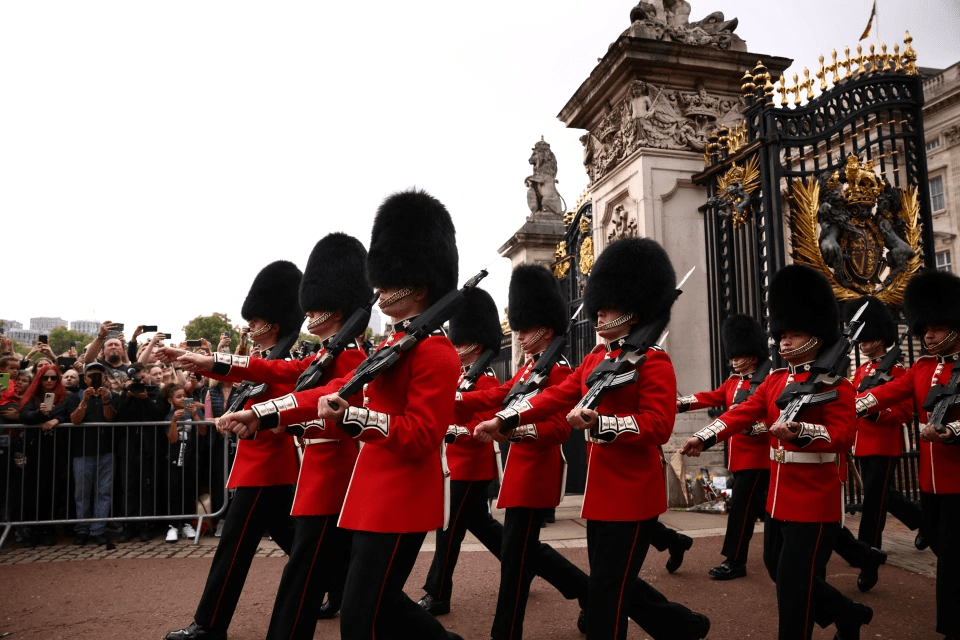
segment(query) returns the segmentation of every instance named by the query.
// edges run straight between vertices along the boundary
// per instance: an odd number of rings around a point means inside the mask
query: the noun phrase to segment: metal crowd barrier
[[[178,422],[180,427],[191,426],[192,432],[180,431],[178,443],[170,444],[166,435],[171,421],[157,421],[122,424],[113,422],[62,424],[44,432],[41,425],[0,424],[0,501],[0,551],[13,527],[35,527],[102,522],[129,525],[170,521],[197,522],[194,544],[198,546],[205,519],[210,522],[224,514],[228,504],[228,481],[231,447],[235,448],[237,439],[217,433],[212,420]],[[81,490],[80,499],[90,501],[91,517],[76,517],[76,473],[85,471],[91,463],[76,461],[91,458],[94,478],[90,497]],[[110,475],[110,504],[108,517],[96,517],[97,470],[105,471],[107,455]],[[204,486],[214,502],[215,491],[221,505],[210,513],[197,514],[196,502]],[[89,428],[96,428],[95,454],[73,455],[88,450]],[[197,427],[203,425],[209,426],[206,436],[200,436]]]

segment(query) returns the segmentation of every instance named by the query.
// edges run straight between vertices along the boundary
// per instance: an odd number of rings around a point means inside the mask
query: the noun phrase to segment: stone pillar
[[[693,184],[690,177],[704,168],[704,149],[710,134],[722,125],[729,127],[742,121],[741,78],[761,59],[775,77],[790,65],[791,60],[746,52],[746,43],[733,33],[737,20],[726,21],[719,11],[696,23],[687,22],[688,8],[686,14],[660,15],[654,4],[642,3],[630,11],[631,26],[610,46],[607,53],[557,116],[570,128],[583,129],[584,165],[591,183],[594,218],[593,238],[597,256],[611,242],[626,236],[651,237],[662,244],[670,256],[679,278],[696,267],[674,307],[665,348],[674,362],[680,393],[687,394],[711,388],[707,275],[703,215],[698,209],[708,200],[706,190]],[[669,459],[683,441],[710,420],[705,412],[678,415],[673,438],[664,449]],[[719,470],[724,466],[721,447],[700,460],[697,465]]]

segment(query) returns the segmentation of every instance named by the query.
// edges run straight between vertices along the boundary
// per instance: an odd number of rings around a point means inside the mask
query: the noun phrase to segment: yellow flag
[[[864,31],[859,40],[861,41],[869,37],[873,24],[874,19],[876,15],[876,0],[874,0],[872,10],[869,18],[868,23]]]

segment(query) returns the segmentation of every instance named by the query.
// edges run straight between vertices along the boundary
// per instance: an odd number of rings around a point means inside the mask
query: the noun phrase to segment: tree
[[[209,342],[214,350],[218,347],[222,332],[229,332],[231,339],[231,349],[235,348],[239,343],[240,336],[238,328],[232,325],[229,317],[225,314],[216,312],[209,316],[199,316],[195,318],[182,328],[188,340],[205,339]]]
[[[48,337],[48,343],[53,352],[58,356],[68,351],[70,347],[70,343],[76,341],[77,353],[82,353],[85,346],[93,341],[93,337],[64,327],[57,327],[51,331]]]

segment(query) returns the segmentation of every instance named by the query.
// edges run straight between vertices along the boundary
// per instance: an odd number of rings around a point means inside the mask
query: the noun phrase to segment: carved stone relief
[[[628,36],[689,44],[697,46],[709,46],[726,50],[746,51],[746,44],[740,37],[733,33],[738,25],[738,19],[725,20],[723,12],[713,12],[700,21],[690,22],[689,17],[691,10],[690,4],[684,0],[643,0],[630,11],[631,26],[623,33]]]
[[[634,237],[638,236],[638,225],[636,220],[631,217],[622,204],[617,204],[614,209],[609,224],[607,236],[607,243],[609,244],[623,238]]]
[[[641,147],[688,150],[702,152],[711,133],[721,125],[733,126],[741,120],[744,107],[741,99],[721,97],[708,94],[701,83],[695,92],[673,90],[655,86],[641,80],[633,80],[624,98],[615,104],[608,104],[600,121],[594,129],[583,135],[580,140],[584,148],[583,162],[592,183],[606,175],[625,158]]]

